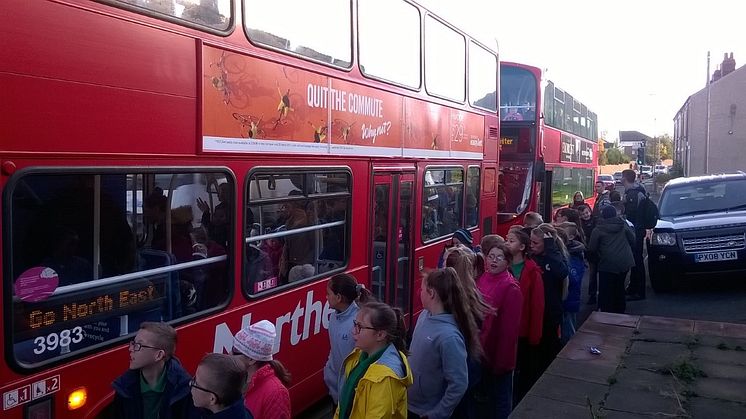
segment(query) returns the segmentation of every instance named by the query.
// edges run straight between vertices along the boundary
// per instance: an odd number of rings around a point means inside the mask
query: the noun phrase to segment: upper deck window
[[[503,65],[501,68],[500,107],[501,120],[506,121],[520,121],[524,120],[529,121],[535,120],[536,116],[537,90],[536,86],[537,82],[535,76],[529,71],[525,69]]]
[[[465,97],[465,63],[466,49],[465,38],[459,33],[432,17],[428,16],[425,25],[425,80],[428,93],[463,103]]]
[[[483,48],[472,42],[470,43],[469,58],[469,97],[471,105],[477,107],[492,111],[496,111],[497,76],[497,61],[495,55]]]
[[[409,87],[418,88],[421,80],[420,71],[420,46],[421,42],[420,21],[420,16],[417,8],[402,0],[359,0],[358,5],[358,17],[359,49],[360,70],[366,75],[386,80]],[[391,33],[391,28],[396,28],[395,34]]]
[[[260,0],[245,0],[244,5],[246,30],[251,41],[261,45],[282,50],[324,63],[346,68],[351,65],[351,44],[352,40],[351,11],[351,0],[326,0],[322,2],[313,2],[302,0],[270,1]]]
[[[231,0],[182,0],[178,1],[172,0],[109,0],[115,2],[122,3],[152,12],[157,15],[172,17],[184,21],[216,30],[220,31],[224,31],[230,28],[232,17],[232,4]]]

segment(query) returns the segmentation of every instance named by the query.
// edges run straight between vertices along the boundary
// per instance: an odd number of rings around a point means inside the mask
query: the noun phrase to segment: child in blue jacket
[[[566,344],[575,333],[577,322],[576,316],[579,311],[581,298],[581,287],[586,268],[585,254],[585,246],[577,238],[578,231],[575,223],[571,222],[563,222],[558,227],[558,231],[565,241],[569,256],[568,262],[569,274],[568,296],[563,303],[563,321],[561,327],[561,339],[562,345]]]

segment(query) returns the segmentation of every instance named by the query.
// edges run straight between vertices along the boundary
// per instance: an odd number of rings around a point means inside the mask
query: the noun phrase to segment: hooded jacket
[[[338,403],[339,395],[339,387],[338,387],[340,372],[343,363],[346,357],[351,353],[355,346],[352,336],[353,322],[357,313],[359,308],[356,302],[352,302],[348,308],[343,312],[339,313],[334,313],[330,316],[329,327],[330,351],[328,359],[323,371],[324,381],[329,389],[329,393],[336,405]]]
[[[258,369],[251,377],[249,382],[244,401],[244,405],[252,414],[256,419],[290,419],[291,415],[291,408],[289,392],[276,375],[271,365],[267,364]]]
[[[413,335],[409,359],[415,383],[408,390],[408,409],[420,416],[425,416],[429,419],[449,419],[466,391],[468,386],[467,353],[463,335],[460,331],[453,315],[448,313],[434,315],[424,309],[419,316]]]
[[[165,364],[166,377],[159,416],[160,419],[200,418],[200,413],[193,403],[189,382],[191,378],[176,358],[172,357]],[[140,389],[140,369],[136,370],[128,370],[112,383],[115,395],[112,405],[113,418],[120,419],[135,419],[142,418],[144,406]]]
[[[349,418],[354,419],[374,418],[407,419],[407,389],[413,382],[412,374],[405,354],[397,351],[393,344],[389,344],[379,360],[371,365],[360,380],[355,390],[355,395]],[[343,366],[344,373],[340,378],[340,382],[338,388],[342,388],[344,381],[358,362],[362,352],[356,348],[345,360]],[[334,418],[338,419],[340,414],[338,405]]]
[[[523,304],[521,314],[519,337],[528,338],[529,344],[536,345],[541,341],[544,309],[545,305],[544,298],[544,287],[542,279],[542,272],[538,265],[531,259],[524,259],[524,267],[518,280],[523,298]]]
[[[552,238],[544,238],[544,251],[542,255],[535,255],[536,264],[542,269],[542,276],[544,288],[545,302],[544,323],[548,325],[558,325],[562,322],[563,304],[562,297],[564,280],[568,277],[569,273],[568,265],[564,256],[558,248]]]
[[[616,217],[604,220],[598,225],[594,231],[589,244],[589,251],[597,253],[599,259],[598,266],[598,272],[624,273],[636,265],[632,251],[635,243],[635,235],[625,221],[619,217]]]
[[[570,240],[567,245],[570,257],[568,262],[569,274],[569,278],[568,295],[566,299],[563,303],[563,308],[565,312],[578,313],[580,308],[581,292],[582,283],[585,271],[585,259],[584,255],[586,248],[584,244],[576,240]]]
[[[494,274],[487,272],[483,273],[477,281],[477,287],[482,294],[486,303],[492,307],[494,311],[486,316],[483,322],[480,335],[482,345],[484,350],[486,362],[493,375],[502,375],[515,369],[516,364],[517,346],[523,301],[520,285],[516,282],[512,275],[507,270],[498,274]]]

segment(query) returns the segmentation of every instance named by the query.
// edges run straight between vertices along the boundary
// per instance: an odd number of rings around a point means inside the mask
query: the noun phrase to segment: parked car
[[[660,174],[667,174],[669,170],[668,167],[669,166],[661,165],[656,165],[654,168],[654,173],[655,175]]]
[[[613,174],[613,178],[615,182],[617,185],[621,185],[622,183],[622,176],[623,178],[622,172],[618,171]]]
[[[611,191],[615,190],[615,183],[614,179],[612,175],[604,174],[599,174],[597,178],[597,181],[603,182],[605,189]]]
[[[652,287],[657,292],[668,291],[676,287],[678,281],[691,276],[706,275],[708,281],[717,280],[718,274],[727,273],[746,274],[746,173],[739,173],[672,179],[663,189],[659,204],[660,215],[648,246],[648,262]]]
[[[645,165],[641,165],[643,166],[640,166],[640,176],[641,180],[643,180],[651,178],[653,174],[653,170],[652,166]]]

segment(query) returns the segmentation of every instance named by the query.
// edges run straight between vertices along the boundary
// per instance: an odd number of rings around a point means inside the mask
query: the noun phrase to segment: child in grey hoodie
[[[426,417],[430,419],[445,419],[450,418],[467,389],[468,382],[467,361],[467,352],[471,354],[481,354],[481,347],[479,341],[479,330],[469,306],[468,297],[454,268],[445,268],[431,272],[423,278],[420,295],[424,309],[419,316],[412,338],[409,360],[415,382],[408,390],[408,406],[410,417]]]
[[[338,382],[342,365],[346,357],[352,352],[355,344],[352,335],[353,321],[359,309],[357,302],[364,303],[372,299],[371,294],[362,284],[358,284],[356,280],[352,275],[344,273],[336,275],[329,280],[327,287],[327,300],[330,306],[335,312],[331,315],[328,330],[330,342],[330,353],[323,372],[324,379],[334,403],[338,403],[339,393]]]

